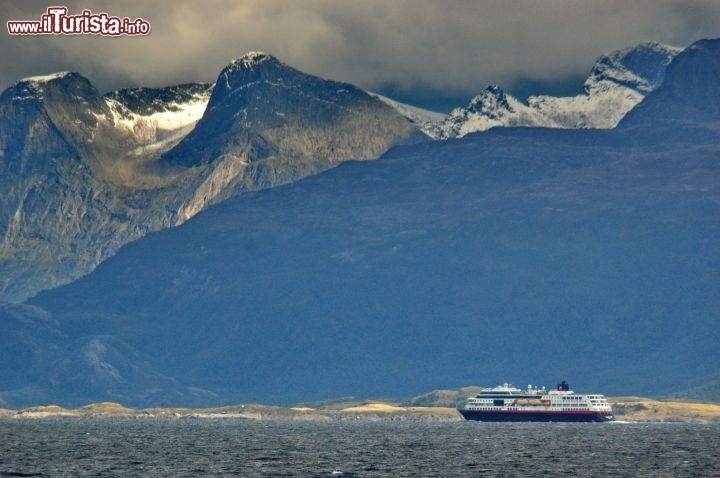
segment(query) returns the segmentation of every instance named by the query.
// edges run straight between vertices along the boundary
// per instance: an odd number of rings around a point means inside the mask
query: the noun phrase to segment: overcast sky
[[[66,70],[79,71],[102,91],[131,86],[162,86],[194,81],[214,81],[222,67],[249,50],[260,50],[276,55],[280,60],[305,72],[344,81],[444,110],[452,104],[463,104],[489,84],[497,84],[523,99],[533,93],[568,94],[578,93],[593,62],[602,53],[651,40],[684,47],[698,39],[720,37],[720,0],[220,0],[130,1],[94,0],[54,2],[0,0],[0,15],[3,27],[0,46],[0,86],[2,90],[22,77]],[[152,31],[147,37],[55,36],[10,36],[4,24],[9,20],[39,20],[49,5],[67,5],[70,14],[79,14],[84,9],[132,19],[142,18],[151,24]]]

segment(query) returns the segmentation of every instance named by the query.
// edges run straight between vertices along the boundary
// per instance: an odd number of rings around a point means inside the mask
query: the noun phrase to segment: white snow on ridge
[[[44,88],[44,84],[57,79],[63,78],[73,73],[68,71],[67,71],[63,71],[46,75],[34,76],[23,78],[17,81],[14,85],[20,85],[25,83],[31,94],[14,96],[13,100],[17,101],[32,100],[43,100],[44,98],[43,92]]]
[[[63,71],[61,72],[57,72],[50,74],[46,75],[34,76],[23,78],[18,82],[29,82],[42,83],[51,81],[57,79],[62,78],[73,73],[69,71]]]
[[[526,104],[494,87],[490,87],[473,99],[467,107],[455,109],[439,127],[443,139],[463,136],[475,132],[484,131],[493,127],[542,127],[576,129],[581,128],[614,128],[624,116],[629,111],[646,96],[634,89],[619,85],[611,81],[602,81],[595,84],[588,93],[570,97],[531,96]]]

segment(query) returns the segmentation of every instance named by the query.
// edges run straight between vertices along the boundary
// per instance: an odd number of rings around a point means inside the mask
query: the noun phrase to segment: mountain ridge
[[[169,397],[179,403],[211,401],[293,403],[341,395],[394,396],[481,381],[495,384],[511,376],[523,383],[551,382],[557,377],[584,377],[578,388],[603,390],[603,394],[665,396],[697,386],[697,379],[716,373],[718,331],[713,320],[720,306],[716,287],[720,252],[714,239],[719,233],[717,132],[684,119],[683,104],[667,103],[665,119],[682,125],[682,134],[669,134],[661,123],[657,129],[572,130],[541,128],[497,128],[450,141],[429,142],[393,148],[372,163],[353,161],[295,183],[231,198],[203,211],[179,227],[157,232],[126,246],[88,276],[62,288],[40,294],[26,304],[53,317],[73,345],[67,350],[53,348],[54,336],[48,333],[46,350],[58,350],[59,357],[73,356],[94,340],[108,341],[116,352],[90,364],[106,387],[75,381],[69,370],[58,368],[59,358],[37,373],[32,389],[71,401],[83,396],[122,397],[124,403],[158,403]],[[156,390],[123,378],[138,356],[162,377]],[[712,69],[691,80],[705,89],[690,96],[699,99],[715,94],[720,83]],[[683,60],[663,85],[672,90],[695,66]],[[32,390],[3,387],[2,398],[10,403],[25,401]],[[648,103],[665,101],[661,87],[647,96]]]
[[[523,102],[506,93],[496,85],[490,86],[471,100],[468,106],[454,109],[446,119],[429,131],[437,138],[453,138],[499,126],[512,126],[568,128],[614,128],[623,116],[642,100],[644,96],[662,83],[665,68],[681,49],[656,42],[646,42],[635,46],[611,52],[601,56],[592,68],[584,84],[584,93],[573,97],[532,96]]]
[[[100,94],[85,77],[71,71],[23,79],[6,90],[6,101],[27,96],[33,88],[48,89],[48,95],[39,94],[36,106],[48,114],[38,132],[47,131],[43,139],[27,137],[32,120],[22,120],[23,112],[6,105],[0,119],[0,168],[18,168],[13,175],[0,180],[0,192],[7,200],[0,207],[0,262],[0,298],[17,302],[41,290],[61,284],[92,270],[99,262],[115,253],[118,247],[151,231],[179,224],[211,204],[243,191],[282,184],[336,165],[341,160],[375,158],[390,145],[405,142],[392,132],[386,141],[389,130],[409,131],[386,110],[380,114],[379,104],[355,109],[355,116],[365,118],[362,129],[349,126],[354,120],[316,127],[313,118],[327,116],[332,109],[322,108],[290,122],[256,100],[227,113],[225,123],[201,122],[215,84],[187,84],[161,88],[133,88]],[[517,126],[588,127],[582,112],[569,122],[550,120],[540,109],[562,110],[562,98],[534,97],[532,109],[496,88],[488,88],[458,114],[447,135],[441,131],[439,114],[379,98],[431,137],[455,136],[494,126]],[[589,92],[612,78],[644,92],[660,81],[662,72],[655,62],[642,58],[655,49],[655,56],[672,53],[672,48],[649,42],[644,50],[634,46],[599,59],[585,87]],[[284,74],[261,77],[267,67],[296,76],[300,73],[267,53],[251,52],[229,63],[218,78],[227,85],[231,74],[253,71],[269,85]],[[252,128],[243,127],[239,118],[230,118],[248,107],[265,109]],[[347,96],[362,97],[362,93],[351,85],[329,82],[337,90],[345,90]],[[621,116],[623,109],[611,101],[602,110],[613,118]],[[288,98],[270,90],[260,93],[282,102]],[[39,195],[49,204],[41,213],[34,198]],[[65,234],[62,213],[70,216],[71,232]],[[224,146],[204,138],[219,136],[226,137]],[[190,135],[199,121],[206,134]],[[11,90],[23,82],[25,90],[15,95]],[[307,105],[296,105],[295,113],[301,112]],[[61,83],[76,91],[62,91]],[[11,159],[21,151],[25,159]],[[187,167],[200,161],[197,171]],[[55,155],[51,165],[43,158]],[[417,132],[410,141],[422,140]],[[76,158],[70,162],[58,157]]]
[[[362,114],[349,115],[322,131],[303,121],[299,95],[308,103],[320,102],[314,95],[332,90],[341,84],[302,73],[274,60],[253,63],[256,73],[273,66],[266,74],[287,73],[289,93],[266,97],[265,107],[278,110],[289,107],[285,121],[293,124],[292,135],[283,135],[260,117],[242,123],[231,110],[225,117],[226,143],[222,146],[211,128],[192,135],[208,148],[216,142],[217,152],[203,159],[187,149],[188,135],[212,121],[213,111],[202,121],[217,84],[188,84],[160,89],[128,89],[101,95],[88,79],[76,73],[66,72],[21,80],[2,93],[0,105],[0,168],[11,173],[0,178],[0,193],[5,199],[0,206],[0,298],[18,302],[43,289],[65,283],[92,270],[98,263],[115,253],[120,246],[154,230],[177,225],[214,202],[246,190],[271,187],[326,169],[346,160],[374,159],[394,143],[423,140],[424,136],[395,111],[356,88],[345,85],[354,94],[335,98],[335,109],[354,108]],[[250,85],[236,84],[212,101],[211,108],[229,108],[222,94],[229,93],[242,102],[243,95],[261,94]],[[177,149],[187,162],[168,160]],[[303,82],[317,89],[304,91],[292,82]],[[232,62],[223,72],[242,67],[242,61]],[[260,160],[246,169],[245,160]],[[255,138],[254,142],[242,141],[243,136]]]

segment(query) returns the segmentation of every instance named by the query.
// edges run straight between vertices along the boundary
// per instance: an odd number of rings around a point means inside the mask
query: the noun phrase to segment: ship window
[[[500,399],[498,400],[493,400],[493,405],[496,406],[503,406],[504,404],[504,400]]]

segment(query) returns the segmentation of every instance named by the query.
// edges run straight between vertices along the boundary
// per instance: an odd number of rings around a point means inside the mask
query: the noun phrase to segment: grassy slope
[[[615,413],[616,419],[632,421],[709,421],[720,422],[720,403],[670,400],[657,400],[639,397],[615,397],[609,399],[612,404]]]

